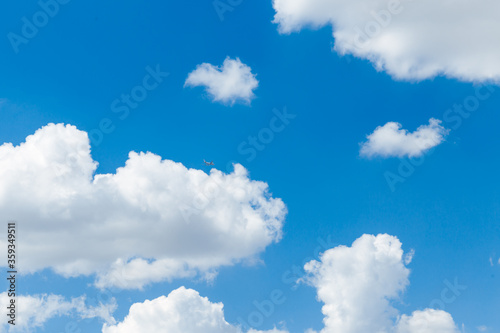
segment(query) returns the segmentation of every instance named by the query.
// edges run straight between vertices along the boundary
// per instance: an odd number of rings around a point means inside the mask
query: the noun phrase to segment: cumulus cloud
[[[351,247],[339,246],[325,251],[318,261],[312,260],[304,266],[307,275],[302,280],[316,288],[318,301],[323,301],[324,327],[319,333],[350,333],[369,332],[392,333],[459,333],[451,315],[443,310],[426,309],[414,311],[411,315],[402,314],[394,307],[394,303],[399,300],[409,283],[409,269],[405,266],[411,262],[411,256],[404,255],[401,242],[396,237],[385,234],[375,235],[364,235],[355,241]],[[116,324],[104,323],[102,333],[126,333],[138,331],[184,333],[243,333],[242,327],[229,323],[225,320],[222,303],[212,303],[205,297],[201,297],[197,291],[182,287],[154,300],[133,304],[124,320]],[[250,329],[245,333],[289,333],[286,329],[274,329],[266,331]],[[318,333],[309,328],[306,333]]]
[[[239,331],[224,320],[223,306],[221,303],[212,303],[206,298],[201,296],[194,290],[182,287],[173,291],[167,296],[162,296],[151,301],[147,300],[142,303],[136,303],[131,306],[129,313],[124,320],[116,325],[109,325],[105,324],[102,330],[103,333],[128,333],[144,331],[154,333],[159,332],[186,333],[235,333]]]
[[[88,134],[71,125],[49,124],[27,137],[25,142],[17,146],[7,143],[0,146],[0,209],[6,218],[18,221],[18,228],[22,236],[18,241],[23,252],[20,270],[27,273],[49,268],[66,277],[97,274],[97,285],[101,287],[140,288],[147,283],[200,274],[212,278],[219,266],[232,265],[243,260],[252,261],[270,244],[279,240],[287,208],[280,199],[272,198],[266,183],[249,179],[246,169],[237,164],[229,175],[214,169],[208,174],[200,170],[190,169],[151,153],[130,153],[125,165],[112,174],[95,174],[97,163],[91,158]],[[5,240],[0,240],[0,246],[6,247]]]
[[[402,315],[397,325],[397,333],[458,333],[458,331],[451,315],[445,311],[439,310],[427,309],[423,311],[416,311],[410,316]]]
[[[223,303],[212,303],[205,297],[201,297],[197,291],[182,287],[173,291],[167,296],[162,296],[151,301],[148,300],[142,303],[136,303],[131,306],[128,314],[123,321],[115,325],[104,324],[102,331],[104,333],[128,333],[143,332],[158,333],[162,332],[177,333],[242,333],[240,327],[229,324],[224,318]],[[275,329],[268,331],[257,331],[252,329],[246,333],[287,333],[286,331],[282,331]]]
[[[256,75],[251,72],[251,68],[241,62],[239,58],[233,59],[227,57],[224,61],[222,66],[218,67],[208,63],[203,63],[197,66],[196,69],[189,74],[185,82],[185,86],[195,87],[198,86],[204,86],[206,90],[214,102],[223,102],[221,103],[232,105],[238,102],[249,104],[254,97],[254,91],[258,86],[258,81],[255,77]]]
[[[110,302],[106,304],[101,303],[96,306],[86,306],[86,296],[82,296],[68,300],[62,296],[50,294],[51,295],[43,294],[41,295],[16,296],[16,303],[17,308],[15,326],[6,323],[0,329],[0,331],[7,332],[31,332],[38,327],[42,327],[49,320],[55,317],[66,316],[72,316],[80,319],[95,318],[100,318],[106,322],[112,324],[116,323],[112,315],[117,306],[114,297]],[[0,294],[0,302],[2,309],[6,309],[10,302],[11,297],[5,292]]]
[[[398,300],[408,285],[409,270],[406,266],[401,243],[396,237],[384,234],[376,236],[370,235],[364,235],[355,241],[351,247],[339,246],[329,250],[322,254],[319,261],[314,260],[307,263],[304,267],[309,276],[305,280],[317,289],[317,298],[324,303],[322,311],[325,316],[324,321],[324,327],[320,333],[332,333],[337,332],[348,333],[371,332],[420,333],[459,333],[449,313],[439,310],[426,309],[422,311],[416,311],[410,316],[403,315],[399,316],[398,310],[391,305],[394,301]]]
[[[373,132],[367,136],[367,141],[361,144],[360,155],[366,157],[373,157],[377,156],[386,157],[401,157],[405,156],[412,157],[416,157],[420,156],[427,151],[443,142],[445,136],[450,132],[442,126],[440,120],[431,118],[428,125],[423,125],[417,128],[417,130],[411,133],[404,129],[400,123],[393,122],[389,122],[382,126],[377,127]]]
[[[371,61],[377,69],[386,71],[396,79],[404,79],[419,80],[441,75],[467,81],[499,81],[500,77],[500,44],[491,42],[500,39],[500,2],[493,0],[476,1],[472,0],[462,1],[458,4],[452,1],[414,0],[273,0],[273,6],[276,12],[274,22],[278,24],[280,33],[289,33],[300,30],[305,27],[317,28],[328,25],[333,26],[334,48],[340,54],[349,54]]]

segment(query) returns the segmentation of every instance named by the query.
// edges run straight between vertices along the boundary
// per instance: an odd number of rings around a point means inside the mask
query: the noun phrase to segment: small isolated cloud
[[[115,321],[112,315],[117,307],[114,297],[108,304],[100,304],[94,307],[86,305],[86,297],[82,296],[68,300],[62,296],[50,294],[51,295],[43,294],[40,295],[16,296],[16,315],[15,326],[5,323],[0,329],[6,332],[31,332],[38,327],[42,327],[49,320],[56,317],[67,316],[75,317],[79,319],[96,318],[100,318],[110,324],[114,324]],[[2,309],[7,309],[11,299],[6,292],[0,294],[0,302]]]
[[[123,321],[115,325],[103,324],[102,333],[132,333],[141,332],[158,333],[162,332],[177,333],[242,333],[240,327],[229,324],[224,318],[223,303],[212,303],[205,297],[201,297],[197,291],[182,287],[173,291],[167,296],[162,296],[151,301],[148,300],[142,303],[136,303],[131,306],[128,314]],[[287,333],[286,331],[282,331],[275,329],[268,331],[257,331],[252,329],[246,333]]]
[[[491,267],[494,267],[496,264],[500,264],[500,258],[496,259],[497,255],[495,254],[494,254],[490,256],[488,260]]]
[[[488,331],[488,327],[483,325],[479,326],[478,325],[477,330],[480,332],[486,332]]]
[[[28,273],[50,268],[66,277],[95,274],[97,287],[142,288],[145,284],[200,274],[211,279],[219,267],[232,265],[242,261],[253,262],[268,245],[280,240],[286,209],[282,200],[271,196],[266,183],[250,180],[246,168],[237,164],[229,175],[213,168],[208,175],[200,170],[187,168],[183,165],[151,153],[130,153],[125,165],[112,174],[95,174],[97,163],[91,158],[88,134],[73,126],[60,124],[49,124],[27,137],[25,142],[17,146],[7,143],[0,146],[0,210],[5,218],[19,221],[19,246],[23,251],[20,271]],[[0,240],[0,246],[6,247],[6,240]]]
[[[194,87],[203,85],[213,101],[225,104],[233,105],[238,102],[249,104],[254,97],[254,91],[258,86],[258,81],[255,77],[256,75],[251,72],[251,68],[241,62],[239,58],[233,59],[227,57],[221,67],[218,67],[208,63],[203,63],[197,66],[196,69],[189,74],[185,82],[185,86]]]
[[[306,27],[319,28],[327,25],[332,26],[335,43],[334,48],[340,55],[349,54],[371,61],[378,70],[384,70],[396,79],[419,80],[441,75],[467,81],[500,81],[500,43],[493,43],[494,40],[500,40],[500,2],[494,0],[474,1],[460,1],[459,6],[455,1],[413,0],[390,1],[380,0],[273,0],[273,6],[276,12],[274,22],[278,24],[280,33],[289,33],[300,30]]]
[[[384,234],[376,236],[370,235],[364,235],[355,241],[351,247],[341,246],[328,250],[322,254],[319,261],[314,260],[307,263],[304,268],[308,274],[307,281],[316,288],[318,299],[323,303],[324,327],[319,333],[333,333],[337,332],[348,333],[371,332],[420,333],[459,333],[451,316],[446,312],[439,310],[426,309],[422,311],[416,311],[410,316],[404,315],[400,316],[398,310],[392,306],[392,302],[397,301],[409,284],[409,271],[405,265],[402,244],[396,237]]]
[[[393,122],[389,122],[382,126],[377,127],[373,132],[367,136],[367,141],[361,144],[360,155],[369,158],[378,156],[383,157],[416,157],[420,156],[430,149],[438,145],[443,142],[445,137],[450,132],[442,126],[440,120],[431,118],[428,125],[423,125],[417,128],[417,130],[411,133],[404,129],[400,123]]]
[[[409,265],[412,261],[415,254],[415,253],[414,249],[411,249],[410,252],[406,253],[404,259],[404,261],[405,265]]]

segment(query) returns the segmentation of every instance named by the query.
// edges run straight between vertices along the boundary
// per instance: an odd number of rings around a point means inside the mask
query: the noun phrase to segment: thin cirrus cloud
[[[115,299],[111,298],[109,302],[105,304],[101,303],[96,306],[86,306],[87,301],[85,296],[76,297],[69,300],[62,296],[51,294],[42,294],[40,295],[26,295],[16,296],[17,312],[15,322],[15,326],[5,323],[0,326],[0,332],[33,332],[35,329],[43,327],[46,322],[53,318],[63,316],[70,316],[81,319],[99,318],[109,324],[114,324],[115,320],[112,315],[118,306]],[[6,292],[0,294],[0,304],[3,310],[9,306],[11,298]]]
[[[197,275],[209,279],[214,277],[219,267],[233,265],[242,261],[255,262],[267,246],[280,240],[286,209],[281,199],[272,197],[265,182],[250,180],[246,169],[237,163],[229,175],[212,168],[209,174],[197,169],[188,169],[182,165],[151,153],[130,153],[125,165],[112,174],[95,174],[97,163],[91,158],[88,134],[73,126],[60,124],[49,124],[27,137],[25,142],[17,146],[7,143],[0,146],[0,209],[4,217],[19,221],[18,229],[23,236],[18,241],[23,253],[20,270],[27,273],[49,268],[66,277],[95,275],[97,287],[140,288],[149,283]],[[0,240],[0,246],[6,246],[6,240]]]
[[[242,63],[239,58],[233,59],[227,57],[220,67],[207,63],[203,63],[197,66],[188,76],[185,82],[185,86],[192,87],[196,87],[200,86],[205,87],[206,91],[213,102],[218,102],[229,105],[233,105],[236,103],[250,104],[252,99],[255,98],[254,91],[258,86],[258,81],[249,66]]]
[[[500,43],[491,43],[495,40],[500,40],[500,2],[494,0],[476,1],[470,0],[462,1],[458,4],[452,1],[414,0],[398,0],[394,1],[378,0],[273,0],[273,6],[276,12],[274,22],[278,24],[280,33],[288,33],[299,31],[305,27],[317,28],[329,25],[333,26],[334,48],[340,55],[349,54],[371,61],[377,69],[385,71],[396,79],[413,80],[421,80],[441,75],[466,81],[500,81]]]
[[[416,157],[420,156],[430,149],[438,145],[444,141],[445,137],[450,131],[443,127],[440,120],[431,118],[428,125],[423,125],[419,127],[415,131],[411,133],[404,129],[400,123],[393,122],[389,122],[382,126],[377,127],[372,134],[367,135],[367,141],[361,143],[360,155],[364,157],[402,157],[406,156],[411,157]]]
[[[401,242],[395,237],[385,234],[375,235],[363,235],[350,246],[339,246],[329,249],[321,255],[319,261],[310,261],[304,267],[307,275],[303,280],[315,288],[317,292],[317,299],[323,303],[324,327],[319,333],[393,332],[398,333],[460,333],[451,315],[445,311],[432,309],[417,310],[410,315],[401,314],[393,307],[393,303],[399,300],[409,283],[409,270],[406,266],[411,260],[412,253],[404,255]],[[173,291],[167,296],[162,296],[153,300],[133,304],[124,320],[115,324],[103,324],[102,333],[130,333],[138,331],[184,333],[243,333],[242,328],[225,321],[222,303],[213,303],[194,290],[182,287]],[[286,329],[275,329],[268,331],[247,330],[247,333],[289,333]],[[307,333],[318,333],[310,328]]]

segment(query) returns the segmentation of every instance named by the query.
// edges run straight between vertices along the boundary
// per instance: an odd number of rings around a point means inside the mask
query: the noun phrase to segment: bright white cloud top
[[[396,79],[419,80],[441,75],[467,81],[500,81],[500,44],[492,42],[500,39],[500,2],[493,0],[476,1],[472,0],[465,0],[458,3],[453,1],[414,0],[273,0],[273,5],[276,12],[274,22],[279,24],[279,30],[282,34],[298,31],[305,27],[317,28],[328,25],[332,25],[335,42],[334,49],[341,54],[352,54],[357,57],[370,60],[378,70],[384,70]]]
[[[348,333],[371,332],[413,333],[459,333],[451,314],[441,310],[427,309],[414,311],[411,315],[402,315],[393,307],[392,303],[398,301],[408,285],[410,271],[406,266],[411,260],[412,251],[405,256],[400,242],[396,237],[385,234],[375,235],[364,235],[355,241],[351,247],[339,246],[328,250],[322,254],[319,261],[309,261],[304,268],[308,274],[305,280],[317,290],[318,300],[325,304],[322,309],[325,327],[319,333]],[[102,333],[129,333],[138,331],[184,333],[242,333],[242,328],[225,321],[222,303],[212,303],[205,297],[201,297],[197,291],[182,287],[173,291],[167,296],[162,296],[153,300],[133,304],[124,320],[116,324],[104,324]],[[275,329],[264,332],[251,329],[246,333],[287,333],[287,331]],[[315,333],[311,329],[307,333]]]
[[[142,303],[136,303],[131,306],[128,314],[123,321],[115,325],[109,325],[105,324],[102,329],[102,333],[130,333],[143,332],[158,333],[162,332],[177,333],[242,333],[241,329],[228,323],[224,318],[223,303],[212,303],[205,297],[201,297],[197,291],[182,287],[173,291],[167,296],[162,296],[151,301],[148,300]],[[275,329],[267,332],[251,330],[246,333],[288,333]]]
[[[397,310],[390,303],[397,300],[409,284],[408,276],[410,272],[406,266],[401,243],[396,237],[384,234],[376,236],[370,235],[364,235],[355,241],[351,247],[339,246],[329,250],[322,254],[319,261],[314,260],[306,264],[304,268],[309,275],[307,281],[317,289],[317,295],[319,300],[324,303],[322,311],[325,316],[324,321],[324,327],[320,333],[333,333],[337,332],[348,333],[372,332],[419,333],[459,333],[450,314],[440,310],[426,309],[422,311],[416,311],[410,316],[400,316]]]
[[[7,324],[5,320],[0,327],[0,332],[31,332],[38,328],[42,327],[49,320],[55,317],[66,316],[72,316],[76,319],[99,318],[110,324],[114,324],[115,321],[112,315],[117,307],[115,299],[111,299],[109,303],[95,306],[86,306],[86,297],[82,296],[68,300],[64,296],[49,294],[51,295],[44,294],[40,295],[18,296],[16,298],[17,313],[14,326]],[[6,292],[0,294],[0,304],[3,310],[9,306],[11,298]]]
[[[427,309],[423,311],[414,311],[411,316],[403,315],[400,318],[396,328],[396,333],[460,333],[456,326],[452,317],[448,312],[440,310]]]
[[[105,324],[102,330],[103,333],[121,333],[144,332],[201,333],[235,333],[239,331],[224,320],[223,305],[220,303],[212,303],[206,298],[201,296],[194,290],[182,287],[171,292],[167,297],[162,296],[151,301],[148,300],[142,303],[137,303],[133,304],[123,322],[110,326]]]
[[[71,125],[49,124],[27,137],[25,142],[17,146],[7,143],[0,146],[0,208],[5,218],[16,218],[21,236],[18,241],[22,252],[21,271],[27,273],[49,268],[66,277],[96,274],[98,287],[140,288],[148,283],[198,274],[211,278],[219,266],[234,264],[243,260],[252,261],[270,244],[280,240],[286,209],[282,200],[271,197],[266,183],[249,179],[246,169],[237,164],[231,174],[225,174],[213,168],[209,175],[200,170],[188,169],[182,165],[153,154],[131,152],[125,166],[117,169],[115,174],[94,174],[98,164],[91,158],[88,134]],[[5,240],[0,240],[0,246],[6,247]]]
[[[416,131],[410,133],[402,127],[401,123],[389,122],[382,126],[377,127],[373,132],[367,136],[367,141],[361,144],[360,155],[366,157],[401,157],[405,156],[412,157],[416,157],[420,156],[430,149],[438,145],[443,142],[445,137],[449,131],[442,126],[440,120],[431,118],[428,125],[419,126]]]
[[[185,86],[195,87],[200,86],[205,87],[208,94],[213,101],[225,104],[233,105],[238,102],[249,104],[255,96],[254,91],[258,86],[258,81],[255,74],[252,73],[250,67],[242,63],[239,58],[233,59],[227,57],[224,61],[222,66],[218,67],[208,63],[203,63],[197,66],[196,69],[189,74],[185,82]]]

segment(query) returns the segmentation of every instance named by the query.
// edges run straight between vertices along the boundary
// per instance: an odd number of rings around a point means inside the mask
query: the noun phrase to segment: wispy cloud
[[[114,297],[106,304],[101,303],[96,306],[86,306],[86,296],[68,299],[60,295],[48,294],[42,294],[40,295],[24,295],[15,297],[18,307],[15,326],[9,325],[5,325],[1,328],[10,332],[31,332],[38,327],[43,327],[46,322],[52,318],[64,316],[75,316],[81,319],[94,318],[100,318],[110,324],[114,324],[115,320],[112,315],[117,307]],[[0,294],[0,303],[3,309],[6,309],[11,299],[6,292]]]

